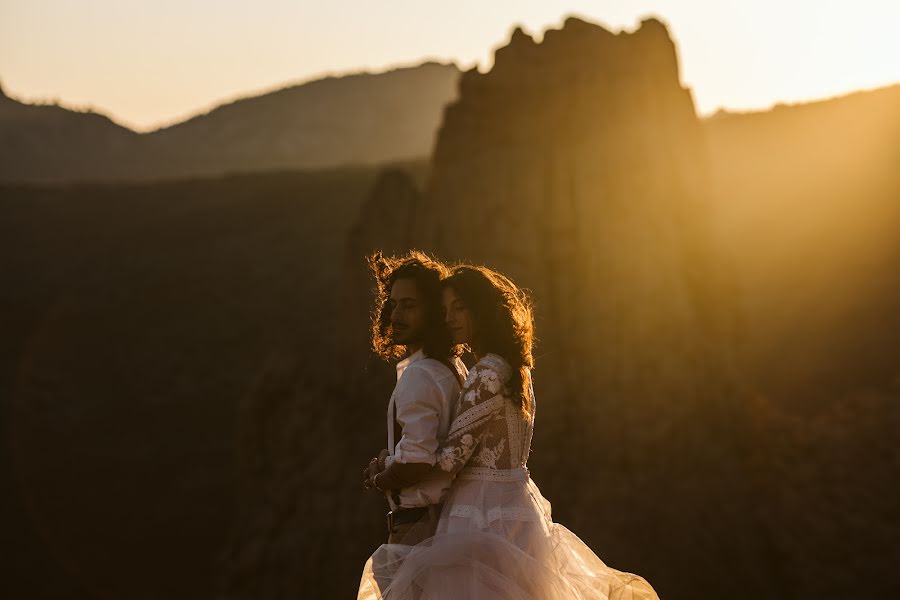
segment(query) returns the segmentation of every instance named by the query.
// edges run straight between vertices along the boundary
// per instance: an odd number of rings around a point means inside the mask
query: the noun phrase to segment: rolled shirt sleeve
[[[414,364],[407,368],[397,385],[395,392],[396,419],[402,428],[402,436],[397,443],[390,462],[403,463],[425,463],[433,466],[436,462],[435,454],[439,445],[438,439],[442,398],[441,389],[429,371]]]

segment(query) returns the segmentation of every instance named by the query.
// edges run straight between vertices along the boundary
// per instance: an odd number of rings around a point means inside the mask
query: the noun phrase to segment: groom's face
[[[392,284],[389,302],[392,340],[396,345],[414,345],[422,342],[426,322],[425,315],[425,308],[414,280],[410,279],[398,279]]]

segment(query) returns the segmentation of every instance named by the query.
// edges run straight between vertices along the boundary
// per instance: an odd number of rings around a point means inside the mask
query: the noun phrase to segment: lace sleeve
[[[493,369],[476,365],[470,372],[462,389],[457,416],[451,425],[445,445],[437,451],[436,457],[437,463],[442,470],[454,474],[464,467],[488,431],[488,425],[495,416],[502,411],[506,400],[502,393],[503,384],[497,372]]]

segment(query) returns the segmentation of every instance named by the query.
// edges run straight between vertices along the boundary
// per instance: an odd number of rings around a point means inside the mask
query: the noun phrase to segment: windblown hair
[[[400,257],[385,257],[379,250],[368,256],[367,260],[376,282],[376,293],[375,306],[372,317],[371,340],[372,349],[385,360],[403,357],[407,350],[405,346],[396,344],[391,333],[391,310],[389,302],[393,283],[400,279],[410,279],[414,281],[425,308],[425,329],[423,339],[423,351],[426,356],[440,361],[456,372],[451,360],[461,352],[454,344],[444,321],[441,280],[449,275],[449,271],[445,265],[416,250],[412,250],[407,255]]]
[[[453,268],[451,274],[443,283],[454,290],[472,314],[474,325],[474,338],[469,345],[471,350],[478,354],[494,353],[504,358],[512,368],[512,374],[506,385],[511,395],[519,400],[522,412],[527,414],[529,405],[528,399],[531,380],[530,372],[534,365],[532,353],[534,342],[534,328],[532,303],[527,293],[502,274],[483,266],[459,265]]]

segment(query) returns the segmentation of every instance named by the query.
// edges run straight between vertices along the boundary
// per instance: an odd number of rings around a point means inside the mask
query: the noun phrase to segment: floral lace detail
[[[483,368],[470,371],[464,384],[464,390],[462,394],[462,403],[474,406],[478,403],[479,396],[484,393],[496,395],[502,391],[503,383],[501,380],[501,375],[496,369],[488,368]]]
[[[445,472],[454,473],[460,470],[472,457],[477,448],[492,429],[490,425],[495,419],[504,419],[503,412],[508,403],[502,392],[503,386],[502,370],[494,369],[479,362],[469,373],[461,393],[462,400],[457,408],[462,412],[457,415],[450,427],[447,439],[443,447],[438,450],[435,463]],[[482,454],[487,461],[492,460],[492,454]],[[498,436],[502,439],[506,437],[506,431],[500,431]],[[499,453],[493,459],[494,465],[499,457]]]
[[[488,392],[495,394],[501,392],[502,384],[496,370],[488,369],[481,370],[479,378],[481,383]]]
[[[493,416],[497,415],[504,406],[505,402],[504,398],[498,395],[489,400],[476,405],[472,408],[465,411],[454,420],[448,433],[448,441],[453,438],[458,436],[471,429],[482,425],[491,420]]]
[[[502,438],[492,449],[484,445],[472,461],[475,464],[479,464],[492,469],[497,469],[496,463],[502,454],[506,446],[506,439]]]
[[[508,363],[501,356],[491,353],[489,353],[480,360],[475,366],[483,370],[493,371],[496,375],[501,387],[511,377],[512,370]],[[493,379],[488,376],[488,380]],[[498,387],[497,392],[501,391]],[[469,375],[472,375],[470,371]]]
[[[447,473],[458,473],[461,469],[510,470],[524,468],[529,448],[533,421],[523,415],[517,400],[512,398],[506,385],[512,373],[512,369],[502,357],[488,353],[469,372],[456,407],[456,413],[446,440],[436,455],[436,467]],[[533,395],[529,400],[533,403]]]
[[[460,438],[460,442],[458,446],[450,446],[443,448],[439,451],[438,463],[441,469],[445,471],[450,472],[454,470],[454,466],[461,461],[465,463],[465,456],[470,454],[475,441],[471,434],[465,434]]]

